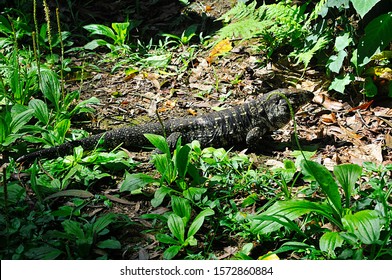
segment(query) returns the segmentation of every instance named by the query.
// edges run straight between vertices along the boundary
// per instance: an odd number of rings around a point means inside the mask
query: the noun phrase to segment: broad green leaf
[[[60,109],[59,108],[59,102],[61,97],[60,84],[58,76],[52,70],[45,68],[41,68],[40,73],[41,79],[40,88],[45,97],[55,106],[56,110]]]
[[[336,55],[332,55],[329,59],[327,63],[328,67],[332,72],[339,73],[342,66],[344,60],[347,55],[347,53],[343,50],[338,52],[337,57]]]
[[[320,214],[329,219],[333,221],[331,210],[328,206],[304,200],[289,200],[287,201],[278,201],[269,208],[264,212],[251,218],[252,221],[251,226],[251,231],[256,234],[264,234],[272,232],[278,230],[282,227],[282,224],[287,224],[287,220],[292,221],[303,215],[313,212]],[[275,217],[279,222],[275,221],[271,219],[266,219],[263,217]]]
[[[154,178],[148,175],[143,173],[131,174],[127,171],[125,171],[125,178],[123,182],[121,183],[120,187],[120,191],[122,192],[127,191],[131,192],[137,189],[139,189],[150,183],[156,182],[158,181]]]
[[[392,12],[388,12],[387,14],[384,14],[372,20],[365,28],[365,34],[360,40],[358,44],[358,53],[357,51],[358,59],[358,63],[360,67],[366,65],[371,59],[375,55],[379,53],[385,49],[389,45],[392,40],[392,34],[391,30],[392,22]]]
[[[183,220],[185,225],[187,224],[190,218],[191,214],[191,207],[188,199],[178,197],[173,195],[171,198],[172,208],[174,213],[181,217]]]
[[[353,214],[348,214],[343,217],[342,220],[344,226],[347,231],[354,234],[365,244],[377,244],[379,240],[380,236],[381,226],[381,221],[377,211],[375,210],[364,210]]]
[[[337,247],[341,247],[344,241],[345,240],[341,237],[339,232],[325,232],[321,237],[319,241],[320,250],[326,252],[331,256],[335,257],[335,255],[334,251]]]
[[[78,239],[84,239],[85,237],[85,235],[81,227],[81,224],[75,221],[69,220],[67,220],[62,222],[62,225],[66,233],[72,236],[74,236]]]
[[[345,87],[349,84],[354,80],[354,76],[352,74],[348,74],[343,77],[340,75],[334,79],[330,86],[329,85],[329,90],[333,90],[337,91],[341,93],[344,93]]]
[[[63,252],[56,248],[55,248],[45,245],[46,246],[37,247],[29,249],[25,254],[28,259],[41,260],[54,260],[63,253]]]
[[[117,35],[115,40],[115,44],[120,45],[126,44],[125,43],[128,33],[128,29],[130,25],[130,23],[129,22],[125,22],[123,23],[112,23],[112,28],[116,33]]]
[[[163,153],[167,155],[171,154],[170,153],[170,150],[165,138],[161,135],[149,134],[144,134],[144,135],[149,141],[152,145],[158,149]]]
[[[191,150],[192,149],[188,146],[190,145],[185,145],[180,149],[176,156],[176,166],[178,171],[178,175],[181,177],[185,177],[186,174],[189,161],[189,154]]]
[[[375,84],[372,78],[371,77],[367,77],[365,78],[364,89],[364,93],[366,96],[371,98],[372,97],[376,96],[378,93],[378,88]]]
[[[69,131],[71,124],[70,120],[68,119],[63,119],[55,125],[55,130],[58,137],[57,136],[57,140],[59,143],[63,143],[67,132]]]
[[[108,27],[104,25],[98,24],[91,24],[83,27],[85,29],[91,33],[93,35],[102,35],[110,38],[114,41],[116,40],[116,36],[111,28]]]
[[[276,254],[281,253],[283,253],[288,251],[305,250],[310,250],[314,249],[314,247],[302,242],[286,242],[278,249],[272,252]]]
[[[205,188],[201,188],[189,187],[189,188],[183,191],[183,193],[184,197],[191,201],[197,201],[201,199],[201,196],[208,190]]]
[[[167,244],[176,245],[180,244],[180,242],[172,237],[166,234],[161,234],[159,233],[155,235],[156,238],[159,242]]]
[[[9,125],[10,128],[9,129],[11,133],[16,133],[28,122],[29,122],[33,115],[34,111],[33,109],[28,109],[24,111],[12,116],[12,120],[10,124]]]
[[[102,39],[97,39],[93,40],[84,45],[83,48],[89,50],[93,50],[97,48],[102,46],[106,46],[106,47],[110,48],[111,44],[106,41]]]
[[[108,240],[101,241],[97,243],[97,247],[103,249],[121,249],[121,244],[118,240],[110,239],[106,239]]]
[[[49,120],[49,111],[46,103],[43,101],[39,99],[32,99],[29,103],[28,107],[34,110],[34,116],[41,122],[45,125],[48,124]]]
[[[185,230],[184,223],[181,217],[174,213],[170,215],[168,219],[168,225],[169,229],[174,236],[183,244],[185,240]]]
[[[349,46],[352,41],[352,38],[351,38],[349,33],[348,32],[344,34],[344,35],[336,37],[335,44],[335,48],[337,52],[339,52],[343,50],[348,46]]]
[[[194,235],[195,235],[202,225],[206,216],[209,216],[214,215],[214,211],[212,209],[208,208],[198,214],[193,221],[188,231],[188,238]]]
[[[327,196],[332,204],[339,215],[341,215],[342,211],[341,199],[337,183],[336,182],[330,173],[327,168],[320,164],[313,161],[305,161],[301,161],[302,171],[305,175],[311,175],[316,181]]]
[[[104,229],[111,223],[115,220],[116,216],[115,214],[111,213],[109,213],[99,218],[94,222],[93,227],[93,231],[94,233],[98,233],[102,231]]]
[[[342,164],[334,167],[334,174],[344,191],[346,196],[346,207],[349,207],[348,203],[350,199],[355,186],[355,184],[361,175],[362,173],[362,169],[359,165],[353,164]]]
[[[169,260],[176,256],[182,248],[182,246],[172,246],[170,247],[164,251],[163,258],[167,260]]]
[[[162,186],[163,187],[161,187],[155,191],[154,196],[154,197],[151,201],[151,205],[154,207],[158,207],[162,202],[166,195],[172,192],[173,190],[170,188]]]
[[[351,0],[352,3],[356,11],[362,18],[381,0]]]

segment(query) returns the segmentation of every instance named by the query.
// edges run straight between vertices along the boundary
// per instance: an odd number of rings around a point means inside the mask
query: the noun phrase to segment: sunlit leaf
[[[334,167],[334,174],[344,191],[346,196],[347,203],[350,199],[355,186],[355,184],[361,175],[362,173],[362,169],[359,165],[353,164],[342,164]],[[346,204],[346,207],[350,206]]]
[[[208,208],[206,209],[205,209],[198,214],[193,221],[188,231],[188,237],[195,235],[202,225],[205,217],[210,216],[214,214],[214,212],[212,209]]]
[[[350,0],[354,7],[357,13],[363,18],[379,1],[380,3],[380,0]]]
[[[375,210],[364,210],[353,214],[349,214],[345,215],[342,219],[345,229],[349,232],[354,234],[365,244],[377,244],[380,237],[381,221],[377,211]]]
[[[184,240],[185,234],[185,230],[184,223],[181,217],[174,213],[170,215],[168,219],[168,225],[169,229],[174,236],[182,243],[184,243],[185,239]]]
[[[127,191],[131,192],[137,189],[139,189],[145,186],[146,185],[157,181],[157,180],[149,175],[142,173],[134,173],[130,174],[129,172],[125,170],[125,178],[123,182],[121,183],[120,187],[120,191],[122,192]]]
[[[339,232],[325,232],[321,237],[319,241],[320,250],[326,252],[331,256],[335,257],[335,255],[334,251],[337,247],[341,247],[344,241],[345,240],[341,237]]]
[[[339,215],[342,213],[342,209],[340,193],[339,194],[338,186],[336,182],[327,168],[320,164],[313,161],[306,160],[308,161],[303,160],[301,163],[302,171],[304,174],[313,176],[313,177],[319,185],[322,190],[327,196],[331,202],[335,209]]]

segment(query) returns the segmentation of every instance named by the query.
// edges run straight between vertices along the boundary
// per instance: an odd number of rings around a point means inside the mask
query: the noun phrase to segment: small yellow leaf
[[[271,252],[268,252],[268,253],[264,255],[259,257],[258,260],[280,260],[280,258],[275,254],[271,254]]]
[[[232,46],[230,41],[227,37],[226,39],[221,41],[217,44],[215,46],[211,51],[207,59],[206,59],[209,64],[210,64],[213,62],[214,58],[225,53],[229,52],[232,48]]]

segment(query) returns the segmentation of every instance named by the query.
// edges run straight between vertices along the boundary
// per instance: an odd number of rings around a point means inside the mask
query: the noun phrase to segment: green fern
[[[295,57],[297,64],[303,63],[306,68],[315,54],[321,50],[329,42],[328,38],[317,34],[315,35],[309,27],[312,21],[317,18],[320,12],[327,0],[322,0],[314,6],[313,11],[308,14],[305,11],[310,1],[301,6],[292,5],[292,1],[281,1],[277,4],[263,5],[257,8],[257,1],[254,1],[247,5],[243,2],[240,2],[234,7],[218,19],[227,24],[217,32],[218,37],[218,41],[228,38],[233,38],[245,40],[252,38],[259,38],[261,41],[258,48],[270,57],[278,47],[290,46],[294,49],[290,55]],[[307,40],[313,38],[311,42]]]
[[[305,6],[299,8],[295,5],[291,6],[288,4],[292,1],[281,2],[277,4],[265,5],[256,8],[257,2],[255,1],[246,6],[242,1],[218,19],[228,24],[219,30],[217,34],[220,40],[228,37],[233,38],[249,39],[254,37],[261,38],[266,44],[267,48],[274,48],[282,43],[289,44],[305,34],[307,31],[303,27],[303,23],[306,18],[304,12]]]

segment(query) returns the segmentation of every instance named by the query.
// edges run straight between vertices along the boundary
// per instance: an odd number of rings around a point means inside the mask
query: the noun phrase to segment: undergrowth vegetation
[[[391,71],[391,51],[387,49],[391,41],[392,12],[387,12],[370,19],[362,29],[353,24],[362,20],[379,1],[319,1],[315,5],[310,0],[297,5],[289,1],[278,1],[274,4],[241,1],[218,19],[224,26],[214,34],[202,34],[199,23],[192,23],[179,34],[162,32],[148,42],[131,35],[142,27],[143,21],[130,19],[109,24],[91,23],[80,26],[86,33],[83,44],[75,46],[70,32],[61,30],[60,10],[52,11],[45,1],[33,1],[32,14],[24,14],[22,8],[28,1],[19,1],[20,7],[6,8],[0,16],[0,147],[1,154],[0,181],[0,259],[122,259],[129,249],[133,255],[139,249],[125,247],[131,237],[123,229],[137,228],[154,241],[162,259],[217,259],[224,248],[235,244],[240,249],[228,257],[235,259],[392,259],[391,165],[377,165],[373,163],[337,165],[332,172],[322,165],[311,160],[312,153],[299,150],[292,153],[292,160],[286,159],[279,168],[258,167],[250,155],[210,147],[202,148],[198,142],[178,143],[172,152],[163,136],[145,135],[160,152],[151,154],[152,171],[138,172],[140,164],[119,148],[107,152],[98,147],[92,151],[75,148],[72,155],[52,160],[36,161],[29,166],[16,163],[15,158],[35,148],[49,147],[88,136],[83,129],[71,129],[75,116],[94,112],[90,105],[100,103],[96,97],[80,100],[83,89],[69,91],[64,84],[70,76],[82,84],[90,67],[100,68],[95,65],[74,65],[70,57],[108,52],[101,57],[112,64],[111,72],[123,71],[127,76],[145,70],[169,71],[176,76],[187,71],[198,53],[212,48],[227,38],[238,41],[255,40],[254,50],[265,57],[260,66],[282,54],[304,73],[312,66],[321,67],[330,80],[329,90],[344,93],[349,88],[360,89],[367,98],[379,95],[376,83]],[[120,194],[140,198],[151,206],[152,211],[135,218],[114,212],[113,201],[121,200]],[[113,196],[94,193],[101,185],[118,186],[121,193]],[[98,203],[106,207],[96,213],[92,210]],[[168,67],[173,58],[180,62],[178,67]],[[392,98],[392,82],[387,93]]]

